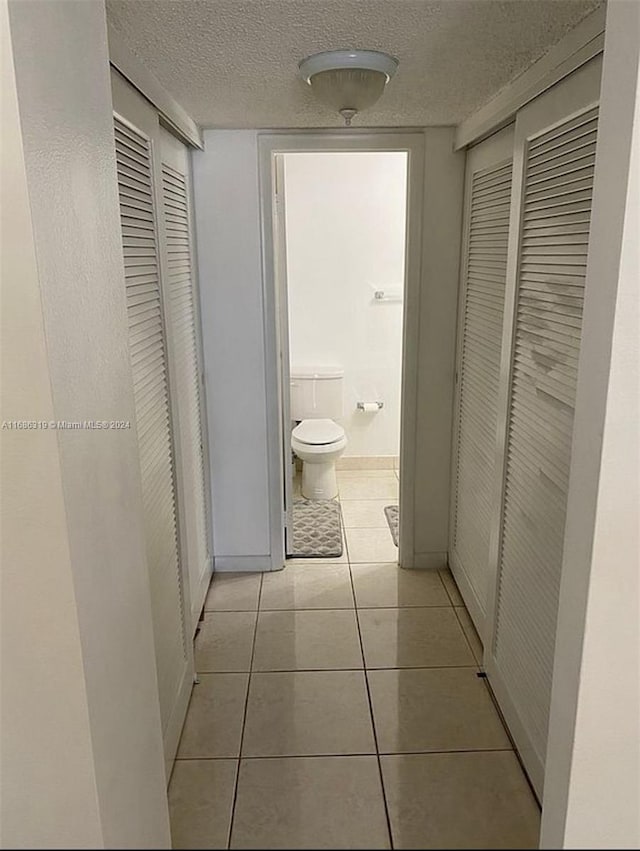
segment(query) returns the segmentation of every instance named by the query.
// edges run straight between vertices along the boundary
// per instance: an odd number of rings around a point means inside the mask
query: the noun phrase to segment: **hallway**
[[[537,848],[539,810],[483,681],[477,677],[482,649],[449,572],[401,571],[394,562],[396,553],[382,508],[397,501],[398,477],[392,470],[338,472],[345,538],[342,557],[321,563],[311,560],[291,560],[281,573],[216,575],[207,597],[204,622],[196,642],[196,668],[201,678],[193,693],[170,786],[173,843],[175,848]]]
[[[91,0],[2,0],[0,10],[3,73],[2,240],[2,514],[2,714],[0,848],[635,848],[640,849],[640,617],[639,263],[640,199],[640,3],[627,0],[314,0]],[[285,156],[405,153],[406,198],[355,188],[346,169],[339,193],[340,218],[308,196],[289,197]],[[298,540],[286,542],[300,561],[285,560],[283,477],[297,446],[325,474],[338,466],[341,502],[298,513]],[[343,412],[313,404],[300,420],[331,420],[289,436],[292,372],[317,382],[342,379]],[[386,268],[387,213],[404,220],[404,274]],[[403,432],[401,477],[392,469],[398,443],[367,447],[359,439],[399,418]],[[279,280],[284,265],[303,304],[294,328]],[[402,542],[395,548],[384,512],[402,501]],[[291,268],[286,216],[308,234]],[[348,223],[373,223],[367,239],[349,237]],[[299,515],[324,514],[310,535]],[[344,360],[335,327],[345,328]],[[402,337],[402,381],[395,360]],[[368,268],[348,262],[364,252]]]

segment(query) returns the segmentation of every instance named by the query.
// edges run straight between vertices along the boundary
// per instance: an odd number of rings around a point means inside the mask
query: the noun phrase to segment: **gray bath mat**
[[[391,533],[395,546],[398,547],[399,512],[399,505],[391,505],[385,507],[384,510]]]
[[[302,498],[295,498],[293,502],[293,548],[292,557],[303,558],[334,558],[342,555],[341,514],[339,502],[332,500],[309,500]]]

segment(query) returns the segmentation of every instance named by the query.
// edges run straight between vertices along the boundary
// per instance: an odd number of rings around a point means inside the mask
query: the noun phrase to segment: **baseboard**
[[[391,470],[398,469],[398,456],[390,455],[386,456],[343,456],[336,461],[336,469],[341,470]]]
[[[166,776],[167,786],[170,780],[174,762],[184,724],[194,681],[194,671],[190,666],[186,666],[176,695],[176,699],[166,726],[163,737]]]
[[[476,629],[483,643],[485,639],[486,618],[485,613],[471,584],[468,579],[464,568],[453,549],[449,553],[449,567],[462,597]]]
[[[214,560],[214,572],[265,572],[280,569],[278,566],[274,566],[271,555],[246,556],[216,556]]]
[[[198,589],[192,592],[192,600],[193,600],[191,612],[192,625],[192,638],[194,637],[199,621],[211,580],[213,569],[213,560],[210,556],[207,560],[206,566],[200,578]]]
[[[441,552],[414,553],[412,569],[443,569],[448,567],[446,550]]]

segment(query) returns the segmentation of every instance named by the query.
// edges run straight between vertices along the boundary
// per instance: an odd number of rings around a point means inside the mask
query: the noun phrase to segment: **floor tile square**
[[[483,645],[469,614],[465,607],[456,607],[455,611],[461,624],[463,630],[471,647],[471,649],[478,664],[481,665],[483,661]]]
[[[448,569],[444,569],[439,571],[443,582],[451,600],[452,606],[461,606],[465,604],[460,593],[450,570]]]
[[[233,759],[213,760],[178,760],[175,764],[168,793],[172,842],[173,849],[226,849],[228,841],[234,795],[237,760]]]
[[[437,751],[490,750],[511,749],[511,745],[483,680],[477,677],[476,668],[433,668],[429,669],[377,670],[367,672],[378,744],[380,753],[403,753]]]
[[[258,620],[253,667],[253,671],[281,671],[323,669],[328,670],[362,668],[363,664],[355,611],[347,609],[339,610],[318,610],[296,611],[261,611]]]
[[[399,494],[399,483],[393,471],[387,471],[385,475],[379,476],[369,476],[365,475],[353,476],[340,476],[338,482],[340,500],[365,500],[370,499],[383,500],[389,500],[389,504],[398,502]]]
[[[394,847],[398,849],[538,848],[539,809],[514,753],[510,751],[382,756],[381,760],[384,785],[391,824]]]
[[[223,610],[232,611],[254,611],[258,609],[258,604],[262,573],[234,572],[221,572],[214,575],[206,597],[204,607],[205,611]]]
[[[231,612],[221,611],[205,613],[195,644],[195,667],[198,672],[241,672],[250,670],[254,634],[257,612]]]
[[[296,563],[289,560],[283,570],[264,574],[260,606],[261,610],[292,609],[308,609],[325,608],[329,609],[354,608],[354,604],[348,563],[340,564],[306,560]]]
[[[452,607],[432,608],[360,609],[358,615],[366,665],[369,668],[474,666],[475,661]]]
[[[248,674],[201,674],[199,683],[194,686],[178,750],[178,759],[197,759],[221,757],[235,757],[239,756],[243,719],[248,683]]]
[[[364,674],[360,671],[319,671],[286,673],[255,673],[251,678],[242,756],[290,756],[303,755],[360,754],[375,753],[375,748]]]
[[[370,529],[350,528],[345,529],[349,554],[349,559],[351,563],[397,562],[398,556],[398,549],[395,545],[389,527],[384,528],[374,528]]]
[[[386,499],[378,500],[374,499],[360,500],[346,500],[341,504],[342,510],[343,521],[345,528],[388,528],[388,523],[384,512],[384,508],[391,503]]]
[[[242,760],[241,764],[231,848],[248,849],[291,849],[390,848],[389,839],[377,761],[373,755],[340,757]]]
[[[430,606],[449,606],[449,599],[438,572],[433,570],[413,569],[402,569],[395,563],[353,563],[351,569],[357,606],[362,608],[381,607]]]

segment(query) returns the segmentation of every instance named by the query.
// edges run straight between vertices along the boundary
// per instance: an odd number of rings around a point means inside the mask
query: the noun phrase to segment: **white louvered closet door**
[[[509,312],[510,337],[503,362],[510,381],[504,391],[503,423],[505,447],[501,512],[494,539],[497,575],[492,644],[485,660],[489,677],[538,795],[542,794],[548,725],[571,452],[573,422],[595,161],[600,61],[595,60],[523,109],[516,122],[514,181],[518,199],[513,233]]]
[[[147,562],[149,578],[160,711],[167,767],[174,758],[193,682],[193,657],[190,634],[185,617],[185,584],[180,557],[177,495],[163,296],[162,289],[153,143],[152,136],[157,126],[157,114],[116,74],[112,80],[115,107],[114,126],[124,265],[130,358],[133,383]]]
[[[489,550],[495,482],[497,414],[510,211],[514,131],[512,125],[468,151],[465,187],[465,213],[456,377],[456,398],[451,517],[450,566],[479,633],[484,634],[489,575]]]
[[[184,525],[190,592],[191,635],[195,633],[211,576],[212,565],[209,524],[208,459],[206,448],[205,409],[203,374],[201,367],[198,298],[195,272],[190,182],[190,166],[188,150],[180,141],[161,128],[159,149],[161,165],[164,276],[168,311],[167,320],[170,340],[173,371],[174,402],[176,411],[181,479],[180,486],[184,504]]]

